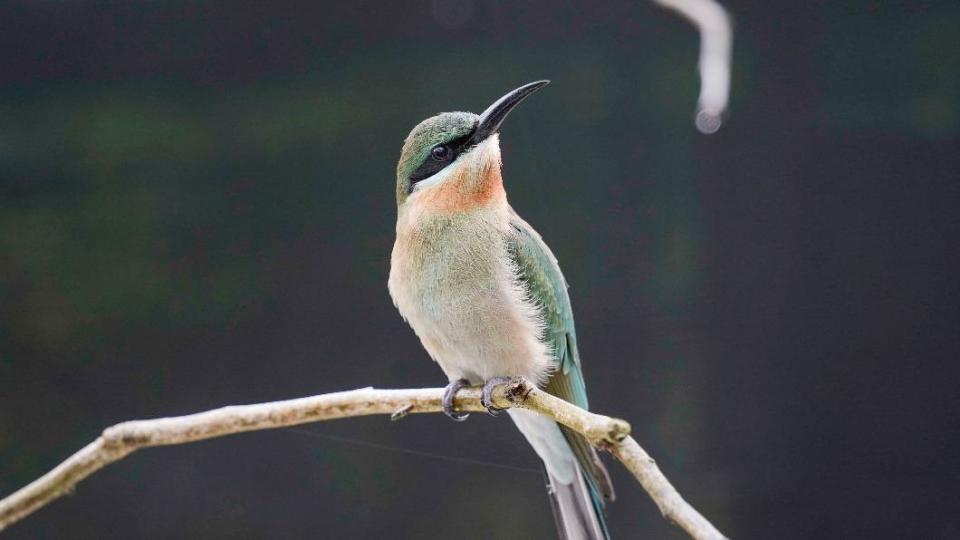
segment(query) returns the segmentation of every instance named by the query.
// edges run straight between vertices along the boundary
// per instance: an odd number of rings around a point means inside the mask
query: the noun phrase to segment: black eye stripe
[[[410,188],[411,192],[416,183],[435,174],[457,159],[457,157],[469,149],[467,144],[473,131],[444,144],[449,150],[441,157],[435,156],[431,148],[431,154],[410,176]]]

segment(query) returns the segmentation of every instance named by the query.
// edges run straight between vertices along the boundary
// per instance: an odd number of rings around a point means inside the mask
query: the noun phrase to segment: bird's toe
[[[492,393],[495,388],[500,385],[511,381],[512,377],[495,377],[488,380],[484,385],[481,396],[481,403],[486,409],[491,416],[496,416],[505,409],[494,406]]]
[[[454,399],[457,392],[464,387],[469,386],[469,382],[464,379],[459,379],[447,384],[442,401],[442,410],[445,415],[454,420],[460,422],[466,420],[470,415],[466,413],[459,413],[454,410]]]

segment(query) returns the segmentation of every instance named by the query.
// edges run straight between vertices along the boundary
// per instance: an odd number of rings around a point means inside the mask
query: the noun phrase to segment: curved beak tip
[[[476,142],[480,142],[498,131],[508,114],[528,96],[550,83],[550,80],[538,80],[519,87],[509,92],[497,100],[480,115],[477,127],[471,139]]]

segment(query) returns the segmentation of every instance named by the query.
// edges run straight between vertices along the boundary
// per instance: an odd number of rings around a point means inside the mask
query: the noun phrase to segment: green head
[[[400,206],[414,190],[419,182],[428,179],[456,161],[499,130],[502,123],[511,110],[529,95],[550,82],[544,80],[526,84],[510,92],[498,100],[480,115],[467,112],[452,112],[442,113],[424,120],[415,127],[405,140],[397,168],[397,185],[396,190],[397,202]]]

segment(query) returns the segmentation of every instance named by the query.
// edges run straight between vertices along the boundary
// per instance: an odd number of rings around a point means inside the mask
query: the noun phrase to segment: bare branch
[[[726,110],[728,101],[731,75],[731,54],[733,34],[730,19],[725,9],[713,0],[652,0],[657,4],[676,11],[689,20],[700,31],[700,47],[699,68],[701,79],[701,87],[695,123],[698,129],[703,133],[708,134],[716,132],[721,126],[723,114]]]
[[[685,501],[659,469],[654,461],[632,437],[627,437],[618,445],[608,448],[637,479],[657,505],[663,516],[670,520],[687,532],[693,539],[720,539],[725,538],[711,523]]]
[[[313,422],[366,415],[387,414],[396,419],[414,413],[440,412],[443,389],[384,390],[365,388],[277,402],[226,407],[184,416],[124,422],[108,428],[96,440],[79,451],[45,475],[0,501],[0,531],[63,495],[71,492],[80,481],[107,465],[123,458],[139,448],[180,444],[249,431],[284,427]],[[723,535],[679,495],[646,452],[629,435],[631,426],[622,420],[591,413],[553,396],[520,379],[516,379],[497,388],[494,394],[494,404],[500,408],[523,407],[550,417],[587,437],[591,443],[612,453],[630,470],[653,499],[664,515],[696,539],[723,539]],[[480,401],[480,388],[464,388],[456,396],[456,406],[459,411],[478,412],[485,410]]]

